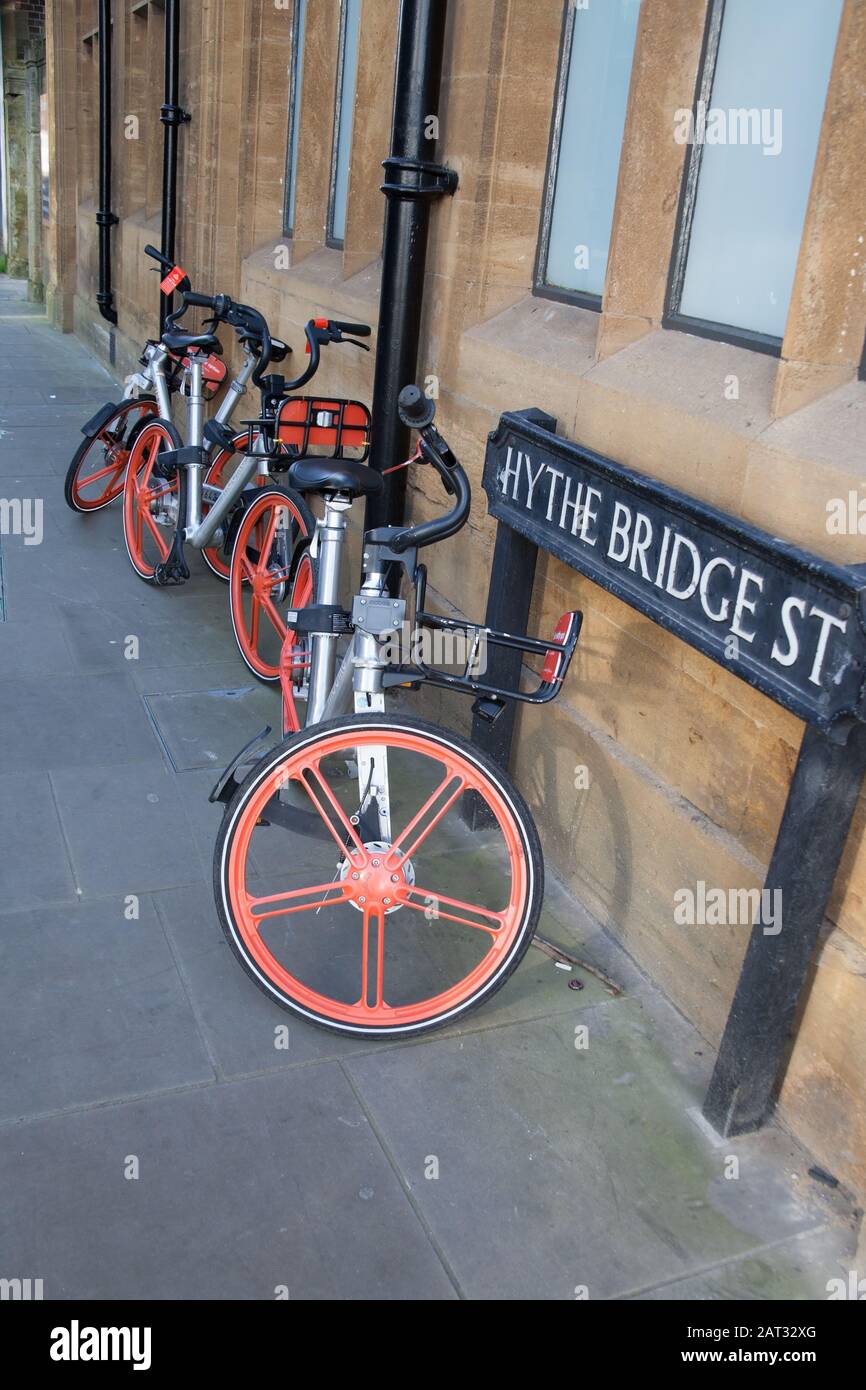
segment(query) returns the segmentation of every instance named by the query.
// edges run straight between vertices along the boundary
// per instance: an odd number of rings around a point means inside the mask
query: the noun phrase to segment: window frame
[[[693,142],[687,146],[682,178],[662,322],[662,328],[688,333],[703,338],[742,347],[771,356],[781,357],[783,338],[736,326],[682,314],[680,308],[686,274],[704,145]],[[706,110],[710,108],[720,45],[726,0],[708,0],[708,7],[691,115],[696,119],[699,101],[704,101]]]
[[[345,239],[335,236],[333,228],[334,220],[341,123],[343,111],[343,79],[344,79],[349,6],[347,0],[340,0],[340,27],[338,49],[332,142],[331,163],[325,244],[329,249],[344,250]]]
[[[292,149],[295,137],[295,126],[299,126],[300,110],[295,111],[296,83],[301,71],[299,66],[303,61],[303,54],[299,52],[300,26],[298,22],[298,11],[301,0],[294,0],[292,19],[292,28],[286,153],[282,223],[282,235],[291,239],[294,234],[293,220],[289,217],[292,185]]]
[[[549,137],[544,180],[544,192],[533,273],[532,292],[535,296],[600,312],[602,308],[602,295],[550,285],[545,279],[549,251],[564,114],[573,45],[576,10],[573,0],[565,0],[557,68],[554,106]]]

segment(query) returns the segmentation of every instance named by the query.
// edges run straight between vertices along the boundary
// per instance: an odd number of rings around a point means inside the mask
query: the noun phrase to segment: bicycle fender
[[[119,404],[114,402],[108,402],[95,413],[81,428],[81,433],[86,437],[96,437],[108,421],[119,409]]]
[[[251,750],[271,734],[271,726],[267,726],[253,737],[235,756],[224,770],[210,794],[208,799],[210,803],[221,802],[226,805],[231,798],[240,783],[234,775],[242,764],[248,764],[244,769],[244,775],[249,771],[249,767],[257,758],[251,760],[248,756]]]

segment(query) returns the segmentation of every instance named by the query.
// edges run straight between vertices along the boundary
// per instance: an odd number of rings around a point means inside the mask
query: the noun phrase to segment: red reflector
[[[541,679],[543,683],[549,682],[555,679],[558,673],[561,657],[560,653],[550,650],[546,657],[542,668]],[[569,612],[561,616],[554,633],[553,641],[560,645],[564,644],[568,636],[573,615]]]
[[[160,288],[163,293],[168,296],[176,289],[178,285],[185,277],[186,273],[180,266],[176,266],[169,272],[168,272],[160,284]]]

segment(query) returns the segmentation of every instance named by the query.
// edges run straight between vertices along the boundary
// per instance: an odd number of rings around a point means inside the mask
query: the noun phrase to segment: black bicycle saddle
[[[306,456],[292,463],[289,473],[290,482],[299,492],[337,492],[346,494],[353,498],[364,496],[379,496],[383,489],[383,478],[379,472],[362,463],[349,459]]]
[[[184,352],[194,348],[211,353],[222,355],[222,346],[218,338],[213,333],[193,334],[188,334],[177,332],[168,332],[163,335],[162,342],[169,351],[176,353]]]

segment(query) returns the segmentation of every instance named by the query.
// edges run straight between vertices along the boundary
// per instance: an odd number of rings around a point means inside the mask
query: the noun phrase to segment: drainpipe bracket
[[[394,157],[390,157],[383,161],[387,181],[381,186],[381,191],[387,195],[407,199],[433,198],[453,195],[457,188],[459,179],[456,171],[435,162]]]
[[[110,227],[119,223],[119,219],[117,215],[110,211],[98,210],[95,215],[95,221],[98,227]]]
[[[167,103],[161,106],[160,111],[160,121],[167,126],[177,126],[191,120],[191,113],[186,111],[178,105]]]

